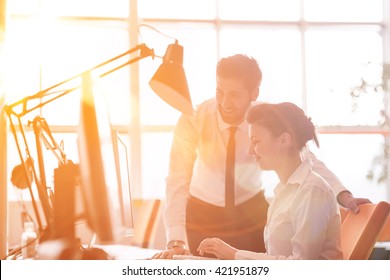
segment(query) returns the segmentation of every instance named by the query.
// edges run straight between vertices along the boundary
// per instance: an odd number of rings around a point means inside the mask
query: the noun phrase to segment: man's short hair
[[[252,57],[242,54],[238,54],[223,58],[219,61],[217,65],[216,72],[217,77],[230,78],[241,80],[244,82],[245,87],[249,90],[258,89],[260,86],[262,79],[262,73],[257,61]]]

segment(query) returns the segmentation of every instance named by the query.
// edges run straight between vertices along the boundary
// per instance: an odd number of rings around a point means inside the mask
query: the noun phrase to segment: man
[[[264,252],[263,230],[266,220],[268,205],[263,193],[260,172],[255,161],[247,152],[250,142],[248,134],[248,125],[244,120],[247,111],[258,98],[262,75],[261,71],[256,60],[244,55],[238,54],[222,59],[218,62],[216,74],[217,80],[216,97],[199,105],[193,115],[182,115],[176,127],[171,152],[169,174],[166,181],[166,205],[164,216],[167,240],[167,249],[155,255],[154,258],[171,258],[175,255],[190,254],[197,254],[196,250],[200,242],[207,237],[218,237],[237,249]],[[339,204],[356,212],[360,203],[368,202],[368,199],[355,199],[331,171],[310,152],[306,151],[304,157],[311,159],[314,170],[322,176],[332,187],[337,197]],[[233,153],[229,147],[235,147]]]

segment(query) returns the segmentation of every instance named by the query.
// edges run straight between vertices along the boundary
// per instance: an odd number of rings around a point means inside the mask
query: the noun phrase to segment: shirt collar
[[[311,162],[308,160],[303,160],[302,162],[289,178],[287,182],[287,186],[289,184],[297,184],[301,185],[307,177],[307,176],[311,169]]]
[[[300,186],[303,184],[312,168],[312,164],[310,160],[306,159],[302,161],[302,162],[288,179],[286,185],[283,185],[280,181],[277,185],[274,190],[275,195],[279,193],[285,186],[293,185]]]

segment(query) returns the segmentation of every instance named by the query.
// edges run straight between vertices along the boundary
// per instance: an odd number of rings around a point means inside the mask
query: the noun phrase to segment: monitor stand
[[[53,260],[53,259],[62,260],[106,260],[110,259],[109,255],[102,249],[92,247],[84,248],[79,240],[75,235],[75,225],[76,221],[75,208],[75,201],[76,187],[78,186],[77,177],[79,173],[79,166],[68,160],[68,163],[60,166],[54,170],[54,201],[53,205],[54,211],[54,237],[44,242],[40,243],[38,250],[38,259]]]

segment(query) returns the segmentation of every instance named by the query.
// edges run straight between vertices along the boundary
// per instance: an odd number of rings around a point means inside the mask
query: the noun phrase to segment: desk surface
[[[96,247],[102,249],[112,257],[117,260],[127,260],[142,259],[146,259],[150,258],[155,254],[161,251],[161,250],[143,248],[134,246],[124,245],[96,245],[93,247]]]

